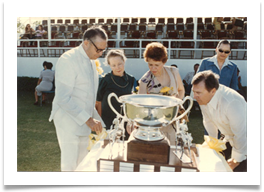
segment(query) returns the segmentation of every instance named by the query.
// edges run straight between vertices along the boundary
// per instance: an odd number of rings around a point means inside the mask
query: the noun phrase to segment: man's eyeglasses
[[[88,39],[94,46],[96,49],[96,51],[97,53],[104,52],[109,48],[107,47],[104,49],[98,49],[97,47],[91,39]]]
[[[219,52],[223,53],[224,51],[225,54],[229,54],[231,52],[229,51],[225,51],[221,49],[219,49]]]

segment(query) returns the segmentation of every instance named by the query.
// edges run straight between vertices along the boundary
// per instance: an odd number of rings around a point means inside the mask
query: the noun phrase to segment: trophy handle
[[[112,106],[111,101],[111,97],[115,97],[118,102],[121,103],[122,103],[119,99],[116,94],[112,92],[112,93],[109,94],[107,99],[108,101],[108,103],[113,112],[118,116],[116,117],[119,117],[126,118],[123,116],[115,110],[116,109]]]
[[[171,121],[173,122],[178,120],[185,116],[191,109],[193,104],[193,100],[192,97],[188,96],[186,96],[183,101],[182,104],[183,105],[188,99],[190,102],[190,103],[188,107],[185,111],[184,113],[177,117],[176,118],[177,115],[177,113],[174,119]]]

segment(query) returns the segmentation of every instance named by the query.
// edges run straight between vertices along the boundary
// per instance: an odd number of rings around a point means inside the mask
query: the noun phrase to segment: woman
[[[110,67],[112,71],[105,75],[101,80],[99,84],[99,87],[97,97],[97,103],[99,110],[98,110],[106,126],[106,129],[110,129],[111,126],[114,119],[115,117],[116,119],[116,114],[112,111],[108,104],[107,99],[109,94],[113,92],[119,97],[123,95],[130,94],[132,93],[132,89],[136,81],[134,77],[130,75],[125,72],[125,66],[126,58],[124,54],[124,51],[120,50],[112,49],[107,54],[105,60],[106,62]],[[121,111],[120,103],[117,102],[116,99],[112,98],[111,102],[114,108],[119,112]],[[99,109],[101,108],[102,110]],[[101,110],[101,115],[100,113]]]
[[[185,92],[181,77],[180,76],[178,68],[169,66],[164,66],[168,59],[167,54],[167,50],[162,44],[157,42],[154,42],[147,45],[144,54],[144,60],[148,63],[149,71],[145,73],[142,77],[139,82],[139,94],[159,94],[163,95],[164,93],[162,90],[166,87],[171,89],[167,93],[167,95],[174,96],[180,99],[183,99]],[[161,128],[161,130],[167,137],[170,141],[171,145],[175,145],[175,131],[171,125]]]
[[[38,28],[38,30],[36,30],[36,38],[44,38],[42,37],[48,33],[44,30],[42,25],[39,25]]]
[[[168,58],[167,55],[167,50],[161,43],[155,42],[148,44],[144,53],[144,58],[145,60],[148,64],[150,70],[143,75],[139,82],[140,86],[139,87],[139,94],[163,94],[159,91],[164,87],[173,87],[173,90],[171,90],[171,94],[169,95],[173,95],[180,99],[184,98],[184,92],[185,94],[184,88],[178,69],[174,67],[169,66],[165,66],[165,62],[166,63]]]
[[[214,17],[213,24],[214,24],[214,28],[216,31],[220,31],[221,29],[221,24],[223,20],[223,17]]]
[[[32,28],[31,28],[30,24],[27,24],[25,28],[25,32],[23,37],[28,37],[26,38],[31,39],[35,38],[35,30]],[[30,45],[33,45],[33,43],[31,40]]]
[[[53,87],[53,83],[55,76],[55,75],[54,71],[51,70],[53,65],[52,64],[52,63],[44,61],[43,65],[44,69],[45,70],[41,71],[39,79],[37,85],[35,89],[35,94],[34,92],[35,97],[35,101],[34,105],[37,105],[38,103],[38,96],[41,96],[41,94],[43,98],[42,100],[43,104],[45,101],[45,97],[46,96],[42,95],[42,91],[50,91]]]

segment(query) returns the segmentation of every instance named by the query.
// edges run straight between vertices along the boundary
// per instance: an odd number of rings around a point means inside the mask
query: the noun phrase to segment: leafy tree
[[[22,24],[20,20],[17,20],[17,33],[21,33],[21,30],[24,30],[25,26],[23,23]]]

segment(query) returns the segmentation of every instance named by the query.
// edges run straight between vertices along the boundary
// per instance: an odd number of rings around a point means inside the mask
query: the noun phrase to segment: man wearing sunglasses
[[[206,70],[210,70],[219,75],[220,76],[219,83],[231,88],[235,90],[238,90],[237,66],[237,65],[230,61],[228,58],[231,52],[231,46],[229,41],[227,40],[221,40],[218,44],[216,48],[216,55],[212,57],[203,59],[198,70],[198,72],[204,71]]]
[[[98,86],[98,74],[96,68],[95,60],[100,57],[107,48],[107,42],[108,38],[106,33],[103,28],[94,26],[88,29],[84,32],[82,44],[64,53],[58,60],[55,67],[56,86],[51,115],[49,119],[51,122],[53,119],[56,130],[58,140],[61,152],[61,171],[74,171],[78,165],[87,154],[88,141],[91,130],[100,133],[105,125],[96,110],[95,105]]]
[[[237,65],[230,61],[228,58],[231,52],[231,46],[229,41],[227,40],[221,40],[218,44],[216,48],[216,55],[212,57],[203,59],[197,72],[197,73],[202,71],[209,70],[210,70],[216,74],[218,74],[220,78],[219,83],[235,90],[238,90],[238,84],[237,69]],[[218,137],[219,138],[221,137],[221,133],[219,130]],[[205,128],[205,135],[209,135],[208,134]]]

